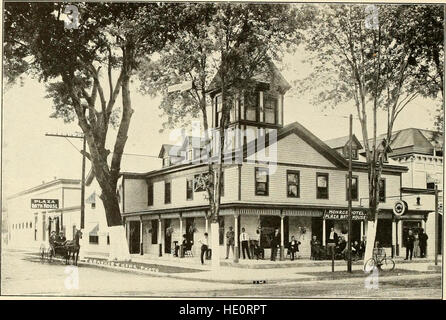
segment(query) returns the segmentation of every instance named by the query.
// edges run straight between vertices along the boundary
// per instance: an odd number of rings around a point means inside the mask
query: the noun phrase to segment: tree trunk
[[[211,263],[212,265],[212,269],[218,269],[220,266],[220,256],[219,235],[219,226],[218,219],[216,222],[212,221],[211,222],[211,237],[212,257]]]
[[[110,246],[109,259],[110,260],[126,261],[130,260],[130,256],[128,243],[125,231],[125,227],[122,223],[118,198],[115,192],[107,193],[106,188],[103,188],[102,193],[100,197],[103,203],[107,219],[107,223],[109,227]]]

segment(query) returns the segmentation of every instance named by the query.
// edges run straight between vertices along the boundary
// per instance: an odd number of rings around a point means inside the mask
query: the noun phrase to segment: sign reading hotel
[[[348,218],[348,210],[329,209],[331,210],[325,210],[323,217],[323,219],[334,220],[347,220]],[[366,212],[365,211],[357,210],[352,210],[352,220],[366,220],[367,216]]]
[[[59,200],[57,199],[31,199],[31,209],[58,209],[59,207]]]

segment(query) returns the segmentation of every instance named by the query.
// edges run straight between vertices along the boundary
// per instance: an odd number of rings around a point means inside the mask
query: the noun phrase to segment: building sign
[[[31,209],[58,209],[59,207],[59,200],[57,199],[31,199]]]
[[[347,220],[348,218],[348,210],[342,209],[331,209],[329,210],[325,210],[323,217],[323,219],[340,220]],[[367,219],[367,215],[365,211],[359,210],[352,210],[352,220],[365,220]]]
[[[396,216],[401,216],[405,213],[407,206],[408,205],[404,202],[406,201],[398,200],[394,203],[393,212]]]

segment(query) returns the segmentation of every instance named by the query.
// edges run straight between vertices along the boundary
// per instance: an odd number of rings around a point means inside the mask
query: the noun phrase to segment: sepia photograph
[[[429,3],[412,3],[204,1],[200,2],[110,1],[7,1],[2,1],[1,214],[0,299],[38,298],[43,299],[192,299],[171,312],[178,316],[265,316],[268,299],[443,300],[444,59],[446,5]],[[199,305],[205,299],[258,299],[257,304],[241,303],[222,307]]]

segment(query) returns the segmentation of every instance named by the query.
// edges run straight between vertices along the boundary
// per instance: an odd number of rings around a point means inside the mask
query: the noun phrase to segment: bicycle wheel
[[[374,258],[370,258],[364,265],[364,271],[368,273],[372,272],[375,267],[375,260]]]
[[[385,257],[381,262],[380,270],[381,269],[383,271],[390,271],[394,270],[395,264],[395,262],[390,258]]]

